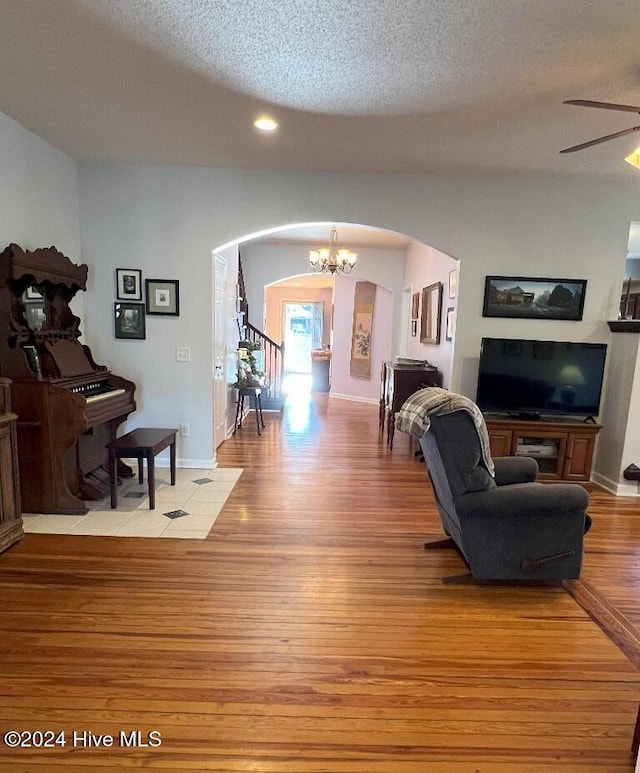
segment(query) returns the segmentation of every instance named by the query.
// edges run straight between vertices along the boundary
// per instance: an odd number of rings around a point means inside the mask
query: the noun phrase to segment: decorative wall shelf
[[[607,323],[609,327],[610,331],[617,333],[640,333],[640,320],[612,320]]]

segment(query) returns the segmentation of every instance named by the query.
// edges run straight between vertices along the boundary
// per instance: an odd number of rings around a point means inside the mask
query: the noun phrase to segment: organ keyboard
[[[90,403],[105,399],[109,399],[125,392],[125,390],[102,382],[93,382],[93,383],[72,387],[71,392],[82,396],[86,399],[87,403]]]
[[[106,399],[110,399],[120,394],[124,394],[126,390],[122,389],[111,388],[104,391],[99,392],[90,394],[86,399],[87,403],[92,403]]]

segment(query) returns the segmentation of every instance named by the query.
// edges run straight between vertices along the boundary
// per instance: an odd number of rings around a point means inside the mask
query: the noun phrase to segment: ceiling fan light
[[[640,147],[638,147],[628,156],[624,160],[628,163],[636,168],[640,169]]]

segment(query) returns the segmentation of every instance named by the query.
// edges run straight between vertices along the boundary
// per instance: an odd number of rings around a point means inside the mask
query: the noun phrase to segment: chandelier
[[[357,253],[353,253],[347,248],[338,249],[337,230],[335,226],[331,230],[329,247],[309,251],[309,261],[313,270],[319,273],[331,274],[342,273],[348,274],[351,271],[357,260]]]

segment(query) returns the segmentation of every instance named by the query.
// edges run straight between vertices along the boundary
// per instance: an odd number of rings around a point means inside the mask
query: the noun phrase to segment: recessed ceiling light
[[[278,127],[278,123],[272,118],[268,116],[259,116],[254,122],[253,126],[261,131],[267,132],[271,132],[275,131]]]

